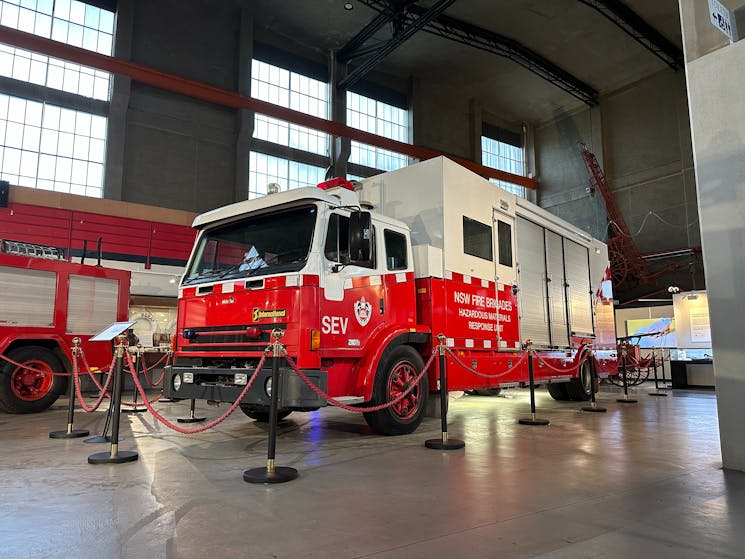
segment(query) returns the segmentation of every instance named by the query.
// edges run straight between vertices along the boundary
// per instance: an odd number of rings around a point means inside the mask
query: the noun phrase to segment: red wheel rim
[[[389,376],[388,387],[388,393],[391,399],[396,399],[408,389],[413,383],[418,375],[416,368],[410,362],[401,362],[396,365]],[[393,413],[404,420],[412,418],[416,413],[420,404],[420,386],[417,385],[404,397],[399,401],[391,406]]]
[[[28,401],[35,401],[41,399],[49,393],[54,379],[53,375],[41,373],[36,371],[21,367],[17,367],[11,374],[11,389],[14,396],[21,400]],[[46,362],[37,360],[31,360],[23,363],[28,367],[50,373],[52,372],[51,368]]]

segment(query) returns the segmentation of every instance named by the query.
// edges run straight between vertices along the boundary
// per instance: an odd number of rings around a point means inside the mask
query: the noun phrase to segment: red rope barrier
[[[95,403],[91,406],[87,405],[82,394],[79,379],[79,368],[78,364],[77,353],[73,351],[73,378],[76,395],[82,409],[88,413],[95,412],[99,407],[103,400],[109,395],[107,390],[113,378],[112,369],[109,370],[106,381],[102,387],[100,387],[100,393]]]
[[[61,376],[69,377],[72,374],[68,372],[61,372],[45,371],[28,366],[19,362],[15,361],[4,355],[0,355],[0,359],[4,360],[11,364],[21,368],[35,373],[44,375]]]
[[[445,348],[447,352],[455,362],[457,364],[469,372],[480,377],[493,379],[502,377],[513,371],[524,362],[528,355],[526,351],[519,360],[514,365],[503,372],[491,375],[479,372],[465,364],[448,348]]]
[[[185,429],[170,422],[157,412],[147,400],[147,396],[138,377],[135,373],[132,361],[127,353],[127,362],[135,384],[139,392],[145,401],[143,402],[152,415],[165,426],[181,434],[194,434],[202,432],[212,428],[226,420],[237,408],[255,381],[266,359],[266,355],[262,357],[254,372],[238,397],[223,416],[217,418],[209,423],[193,429]]]
[[[161,384],[164,378],[165,372],[163,370],[160,377],[157,382],[153,382],[149,375],[149,371],[144,358],[144,354],[140,354],[139,356],[142,361],[142,372],[151,387],[155,387]],[[168,360],[172,353],[168,352],[155,363],[150,367],[150,370],[157,368],[164,360]]]
[[[325,392],[310,381],[306,375],[298,368],[296,364],[283,348],[283,355],[292,369],[305,384],[319,396],[335,406],[348,411],[363,412],[362,413],[379,411],[392,406],[399,402],[408,395],[418,384],[434,360],[436,354],[435,350],[421,372],[415,379],[408,388],[395,399],[383,404],[364,408],[351,406],[347,405],[332,397]]]
[[[578,364],[568,368],[558,368],[551,365],[537,354],[536,355],[537,360],[549,369],[555,372],[562,374],[567,373],[571,373],[579,370],[579,369],[589,357],[589,353],[587,352]]]

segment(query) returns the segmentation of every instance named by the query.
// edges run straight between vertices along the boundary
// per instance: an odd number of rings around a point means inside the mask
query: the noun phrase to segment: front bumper
[[[235,402],[245,388],[245,384],[235,384],[235,374],[244,374],[250,379],[254,369],[173,366],[165,368],[165,376],[163,386],[163,394],[166,398],[210,400],[218,402]],[[309,388],[290,367],[280,367],[278,378],[278,407],[284,409],[315,409],[326,405],[326,401]],[[241,403],[259,406],[270,406],[270,396],[267,390],[267,381],[271,379],[272,371],[270,366],[260,370],[254,383],[243,398]],[[327,392],[327,372],[319,370],[303,370],[304,374],[321,390]],[[184,382],[185,373],[192,374],[193,382]],[[177,390],[174,384],[174,380],[177,376],[182,380]]]

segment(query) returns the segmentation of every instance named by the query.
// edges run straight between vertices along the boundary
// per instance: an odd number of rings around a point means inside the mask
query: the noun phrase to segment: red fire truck
[[[593,361],[600,378],[616,371],[615,336],[607,246],[579,229],[442,157],[369,178],[355,184],[337,178],[314,188],[300,188],[226,206],[198,216],[193,225],[199,233],[179,289],[175,363],[167,372],[163,390],[168,397],[235,402],[277,327],[285,332],[281,342],[306,376],[337,400],[368,405],[385,403],[407,390],[432,352],[440,332],[459,361],[492,378],[480,377],[448,360],[448,390],[467,390],[517,386],[528,379],[523,343],[530,339],[537,352],[536,381],[547,384],[553,398],[584,400],[591,394],[590,367]],[[368,423],[378,434],[412,433],[421,421],[429,393],[437,386],[433,367],[408,396],[390,408],[364,414]],[[279,392],[281,417],[295,410],[314,410],[326,404],[285,365]],[[240,405],[248,416],[266,421],[270,394],[270,369],[264,368]],[[590,343],[595,355],[579,366]],[[493,375],[512,368],[499,379]]]
[[[19,242],[0,240],[0,354],[13,362],[0,358],[0,411],[11,413],[29,413],[42,411],[52,405],[67,386],[68,378],[47,373],[72,371],[72,338],[80,336],[82,349],[91,368],[106,368],[112,360],[111,346],[105,342],[88,342],[89,338],[114,322],[126,321],[128,313],[130,272],[64,261],[62,252],[54,248]]]

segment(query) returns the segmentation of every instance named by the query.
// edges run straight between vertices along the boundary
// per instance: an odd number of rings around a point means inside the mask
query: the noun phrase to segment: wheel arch
[[[357,384],[361,387],[365,401],[371,400],[376,372],[381,359],[396,347],[402,345],[409,345],[419,352],[426,364],[427,359],[424,358],[423,350],[431,339],[431,332],[424,330],[412,330],[411,328],[399,327],[384,330],[370,341],[369,347],[373,349],[365,355],[358,365],[357,370]]]

